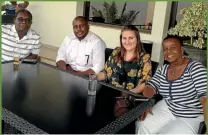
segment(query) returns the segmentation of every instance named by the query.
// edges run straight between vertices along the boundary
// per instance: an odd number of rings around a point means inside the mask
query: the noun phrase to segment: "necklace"
[[[173,75],[175,75],[176,71],[176,67],[171,67],[170,73]],[[179,65],[180,66],[183,64],[185,59],[183,58]]]
[[[170,72],[173,76],[175,74],[176,70],[175,66],[174,69],[173,67]]]

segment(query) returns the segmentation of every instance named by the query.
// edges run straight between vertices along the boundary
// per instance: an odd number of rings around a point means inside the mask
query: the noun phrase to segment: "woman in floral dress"
[[[152,69],[150,55],[146,53],[145,52],[142,44],[140,39],[140,35],[138,30],[135,26],[131,25],[129,25],[124,27],[121,31],[120,40],[120,47],[115,48],[111,55],[109,56],[108,60],[105,64],[104,70],[100,73],[97,76],[98,80],[105,80],[106,82],[118,87],[130,90],[132,90],[136,88],[135,90],[141,89],[144,87],[144,83],[151,79],[152,73]]]

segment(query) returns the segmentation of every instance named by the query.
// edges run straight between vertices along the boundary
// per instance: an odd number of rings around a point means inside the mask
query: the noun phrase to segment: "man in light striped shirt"
[[[207,76],[205,67],[200,62],[184,57],[184,53],[183,42],[179,37],[175,36],[169,36],[163,40],[163,44],[164,58],[171,64],[166,64],[159,68],[156,72],[151,81],[147,82],[146,87],[143,91],[143,95],[147,97],[153,97],[157,93],[163,96],[163,99],[153,106],[152,110],[147,111],[142,115],[140,117],[140,121],[137,122],[137,133],[140,134],[197,134],[199,127],[199,123],[206,120],[206,113],[207,91]],[[141,92],[136,91],[141,94]]]
[[[2,62],[6,61],[10,61],[13,60],[14,55],[20,55],[18,56],[22,59],[24,58],[31,59],[37,59],[37,57],[39,53],[41,44],[40,43],[40,36],[35,31],[30,29],[32,22],[32,15],[29,11],[25,9],[20,9],[16,14],[14,20],[14,25],[2,25]]]

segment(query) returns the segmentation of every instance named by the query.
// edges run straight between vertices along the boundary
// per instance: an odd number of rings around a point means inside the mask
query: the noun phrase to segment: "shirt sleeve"
[[[143,83],[141,82],[146,82],[150,80],[151,80],[152,76],[152,64],[151,59],[149,54],[145,54],[142,58],[141,61],[142,59],[143,65],[142,69],[139,69],[138,71],[138,75],[139,79],[138,84]]]
[[[162,79],[160,79],[162,76],[162,72],[163,66],[159,68],[156,70],[156,72],[150,81],[146,82],[147,87],[148,86],[150,86],[157,92],[155,93],[159,93],[160,81]]]
[[[35,43],[33,49],[31,53],[34,54],[39,55],[41,45],[40,38],[40,36]]]
[[[70,37],[66,36],[62,43],[61,47],[59,48],[58,53],[56,58],[56,62],[60,61],[61,60],[65,61],[66,63],[67,61],[67,52],[66,52],[68,45],[70,41],[69,42],[69,38]]]
[[[107,76],[106,81],[109,80],[110,80],[111,77],[113,72],[113,65],[115,61],[115,58],[117,54],[119,51],[119,47],[118,47],[113,50],[113,51],[104,65],[104,69],[101,71]]]
[[[106,46],[104,42],[102,40],[98,40],[93,49],[93,57],[92,61],[93,67],[91,68],[95,73],[99,73],[104,67],[105,59],[105,50]]]
[[[190,68],[190,72],[193,82],[195,86],[198,97],[200,98],[207,95],[207,73],[205,67],[199,62],[195,62]]]

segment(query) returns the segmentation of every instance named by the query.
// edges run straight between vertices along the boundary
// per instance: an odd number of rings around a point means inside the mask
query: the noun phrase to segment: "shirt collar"
[[[27,33],[23,38],[23,39],[27,39],[32,36],[32,31],[29,29]],[[15,32],[15,33],[18,37],[18,34],[15,28],[15,25],[12,26],[12,31]],[[19,37],[18,38],[19,40]]]
[[[91,41],[90,36],[91,38],[92,33],[93,32],[89,31],[85,38],[80,41],[89,41],[87,42]],[[72,39],[77,40],[79,39],[75,36],[74,32],[73,35]]]

